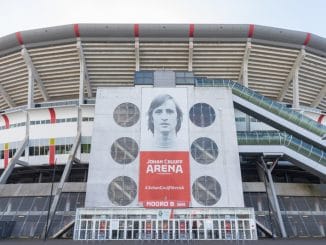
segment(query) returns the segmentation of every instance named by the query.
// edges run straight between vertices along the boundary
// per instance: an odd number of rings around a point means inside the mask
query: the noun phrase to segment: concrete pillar
[[[30,109],[34,107],[34,78],[33,74],[32,69],[31,67],[28,67],[28,95],[27,108]]]
[[[140,69],[140,61],[139,46],[139,39],[137,36],[135,39],[135,71],[139,71]]]
[[[293,77],[293,108],[298,109],[300,108],[299,90],[299,69],[295,69]]]

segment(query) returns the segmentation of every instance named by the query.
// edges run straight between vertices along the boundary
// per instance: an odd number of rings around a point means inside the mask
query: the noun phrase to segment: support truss
[[[281,232],[283,238],[287,238],[287,231],[286,233],[284,222],[281,213],[274,184],[272,176],[272,172],[275,167],[278,163],[279,159],[284,155],[282,153],[278,153],[274,154],[274,153],[269,154],[267,153],[260,157],[259,161],[257,163],[260,168],[264,171],[264,176],[263,176],[266,186],[266,192],[271,194],[271,197],[269,194],[269,199],[275,212],[277,216],[277,219]]]
[[[83,102],[84,92],[84,88],[86,85],[87,94],[90,99],[92,96],[92,90],[88,73],[88,71],[82,45],[80,38],[78,38],[77,43],[77,47],[80,63],[80,88],[79,92],[80,100],[80,104],[84,103]]]
[[[15,103],[11,98],[2,85],[0,83],[0,94],[9,106],[11,108],[16,107],[16,104]]]
[[[137,37],[135,37],[135,71],[139,71],[140,69],[140,51],[139,38]]]
[[[326,95],[326,83],[316,98],[311,104],[311,107],[317,107],[321,102]]]
[[[241,67],[240,72],[238,78],[239,83],[241,80],[242,82],[242,84],[247,87],[248,87],[248,64],[251,51],[251,47],[252,47],[251,43],[251,39],[248,39],[247,43],[246,44],[245,50]]]
[[[306,53],[305,49],[303,48],[302,48],[299,53],[288,75],[285,82],[283,87],[280,92],[278,96],[278,101],[283,101],[292,81],[293,81],[296,83],[294,87],[295,87],[294,90],[296,90],[297,89],[298,91],[299,82],[298,75],[300,67],[305,57]],[[298,101],[294,103],[299,103]],[[296,92],[294,91],[294,95]]]
[[[39,75],[35,67],[29,54],[27,49],[24,46],[21,51],[22,56],[24,59],[25,63],[27,66],[30,74],[29,75],[29,79],[30,77],[32,81],[28,81],[33,83],[35,78],[37,86],[39,89],[41,93],[44,100],[47,101],[49,100],[49,97],[44,85],[44,84]]]
[[[49,213],[49,217],[47,225],[44,230],[43,233],[43,237],[46,238],[49,230],[51,226],[60,198],[64,185],[68,178],[74,161],[77,150],[80,145],[81,139],[81,134],[80,130],[79,130],[75,139],[75,141],[71,149],[62,175],[59,183],[56,189],[56,192],[51,205]]]
[[[19,159],[27,146],[29,142],[29,137],[27,134],[24,139],[21,143],[19,147],[14,155],[10,161],[7,167],[2,174],[0,178],[0,184],[6,184],[6,183],[14,168],[16,164],[21,165],[28,166],[28,163],[19,160]]]
[[[193,39],[191,36],[189,39],[189,49],[188,54],[189,52],[188,61],[188,71],[191,72],[193,71],[193,50],[194,48]]]

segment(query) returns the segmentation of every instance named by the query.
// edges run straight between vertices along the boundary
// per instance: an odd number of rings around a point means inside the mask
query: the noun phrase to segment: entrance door
[[[104,220],[95,220],[95,232],[94,239],[97,240],[104,240],[108,239],[108,235],[106,234],[108,230],[107,229],[107,223],[109,223],[109,221],[102,219]]]

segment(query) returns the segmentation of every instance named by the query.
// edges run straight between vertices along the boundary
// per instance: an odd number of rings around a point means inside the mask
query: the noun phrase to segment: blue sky
[[[1,26],[0,31],[0,37],[18,31],[37,28],[60,25],[78,23],[187,23],[256,24],[283,28],[313,33],[326,38],[326,0],[224,0],[0,0],[0,8],[1,12],[0,19]]]

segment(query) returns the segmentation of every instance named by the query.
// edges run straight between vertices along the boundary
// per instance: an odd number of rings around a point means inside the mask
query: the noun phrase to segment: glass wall
[[[278,196],[278,199],[286,231],[289,237],[325,237],[326,229],[326,197],[308,197],[286,196]],[[256,220],[272,231],[275,234],[279,236],[280,234],[272,209],[269,205],[266,193],[244,193],[245,206],[250,207],[254,207],[256,216]],[[258,232],[259,237],[264,237],[265,235],[259,231]]]
[[[14,221],[15,225],[11,234],[11,238],[40,238],[46,223],[49,206],[49,196],[37,197],[30,197],[0,197],[0,221]],[[85,193],[62,193],[59,202],[55,216],[49,232],[49,237],[56,233],[75,218],[75,212],[76,208],[84,206]]]
[[[120,208],[102,209],[77,209],[74,233],[74,240],[171,240],[257,240],[255,220],[253,208],[206,208],[198,209],[194,208],[184,209],[148,209],[138,208],[124,209]]]

